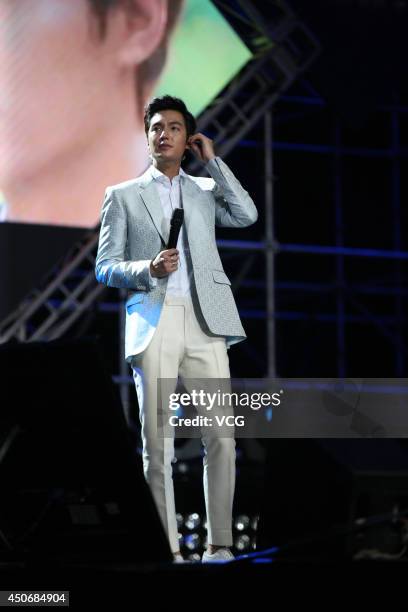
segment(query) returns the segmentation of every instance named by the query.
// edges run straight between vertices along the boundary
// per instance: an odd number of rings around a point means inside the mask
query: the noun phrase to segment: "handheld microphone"
[[[179,234],[184,218],[184,210],[181,208],[175,208],[173,212],[172,217],[170,223],[170,229],[169,238],[168,242],[167,249],[176,248],[178,240]]]

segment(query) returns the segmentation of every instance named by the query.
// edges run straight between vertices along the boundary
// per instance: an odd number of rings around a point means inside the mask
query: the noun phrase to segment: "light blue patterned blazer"
[[[129,362],[133,356],[145,350],[152,338],[159,320],[166,291],[167,277],[154,285],[150,280],[149,269],[150,261],[167,246],[168,233],[157,188],[149,170],[138,178],[107,188],[101,214],[101,225],[95,273],[98,281],[112,287],[127,289],[126,314],[125,357]],[[224,271],[216,244],[215,226],[239,228],[249,226],[257,220],[257,210],[250,196],[242,187],[229,168],[220,158],[216,157],[205,165],[212,178],[195,177],[188,175],[182,176],[180,184],[184,211],[184,221],[187,234],[195,286],[194,299],[198,301],[201,312],[211,334],[226,336],[227,347],[246,338],[239,316],[228,278]]]

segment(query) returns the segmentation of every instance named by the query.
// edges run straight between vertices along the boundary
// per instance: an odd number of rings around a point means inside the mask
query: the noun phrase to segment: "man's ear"
[[[123,66],[128,66],[133,67],[143,62],[151,56],[159,46],[165,34],[168,15],[167,6],[168,0],[132,0],[130,2],[119,5],[112,16],[116,20],[115,27],[116,32],[120,37],[118,56],[119,63]]]

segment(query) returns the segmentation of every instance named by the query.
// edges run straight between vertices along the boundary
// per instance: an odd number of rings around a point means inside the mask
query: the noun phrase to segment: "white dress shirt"
[[[162,206],[166,233],[168,234],[170,227],[170,221],[175,208],[182,208],[182,200],[180,186],[180,176],[187,176],[181,167],[179,173],[171,180],[159,170],[155,166],[151,165],[150,170],[156,184]],[[168,280],[166,294],[173,296],[187,296],[191,293],[190,283],[193,272],[189,253],[188,242],[184,224],[183,224],[180,231],[177,244],[177,248],[179,252],[179,256],[178,269],[168,275]],[[154,287],[157,282],[165,283],[167,279],[159,278],[151,278],[151,283]]]

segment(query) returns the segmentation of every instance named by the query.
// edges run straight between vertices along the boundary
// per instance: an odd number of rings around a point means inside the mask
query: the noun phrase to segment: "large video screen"
[[[229,81],[251,58],[250,52],[210,0],[168,0],[168,19],[162,19],[162,1],[151,0],[142,13],[127,14],[119,0],[0,0],[0,221],[78,227],[94,227],[98,222],[105,188],[140,175],[149,164],[143,124],[143,107],[152,96],[167,93],[181,97],[195,115],[199,115]]]

